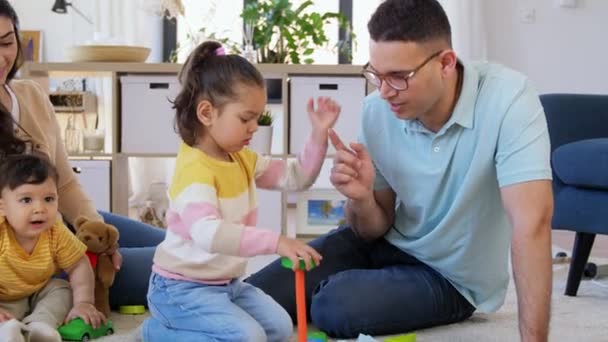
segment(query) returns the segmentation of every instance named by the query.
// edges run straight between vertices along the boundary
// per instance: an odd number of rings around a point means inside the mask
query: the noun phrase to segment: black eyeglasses
[[[409,89],[409,80],[416,75],[416,73],[434,58],[440,55],[445,50],[441,50],[434,53],[422,62],[421,64],[410,71],[404,71],[392,72],[386,75],[381,75],[371,70],[367,69],[369,66],[369,61],[364,67],[362,73],[366,80],[378,88],[381,88],[382,82],[386,81],[389,86],[396,90],[401,91]]]

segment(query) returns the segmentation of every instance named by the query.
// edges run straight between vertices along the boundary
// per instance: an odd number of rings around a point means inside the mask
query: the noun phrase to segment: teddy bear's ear
[[[74,226],[76,229],[77,230],[80,228],[82,224],[86,223],[88,220],[88,218],[84,216],[78,216],[74,222]]]
[[[107,234],[108,247],[109,246],[114,246],[118,241],[119,235],[118,231],[114,226],[110,225],[108,225],[108,229],[106,230]]]

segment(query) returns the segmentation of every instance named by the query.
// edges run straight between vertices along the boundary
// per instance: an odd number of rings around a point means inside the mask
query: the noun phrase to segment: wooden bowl
[[[67,53],[67,58],[73,62],[145,62],[150,52],[149,48],[137,46],[119,45],[80,45],[78,46],[73,46],[68,48]]]

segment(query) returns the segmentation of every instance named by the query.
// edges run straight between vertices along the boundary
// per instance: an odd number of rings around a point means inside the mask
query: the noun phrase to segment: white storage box
[[[356,142],[360,132],[360,116],[366,91],[366,80],[362,77],[334,77],[312,76],[291,76],[290,82],[289,109],[290,113],[289,130],[289,153],[298,153],[302,151],[305,143],[312,129],[306,109],[307,100],[311,97],[316,98],[322,96],[330,97],[341,106],[341,114],[334,128],[344,142]],[[328,153],[335,153],[334,148],[330,145]]]
[[[92,199],[96,209],[110,212],[111,207],[110,190],[110,168],[111,162],[108,160],[70,160],[70,163],[74,170],[79,181],[83,188],[86,195]]]
[[[174,111],[169,100],[173,101],[180,90],[180,85],[175,75],[167,76],[124,76],[120,78],[121,84],[121,101],[122,105],[121,118],[121,153],[151,154],[177,154],[180,139],[174,128]]]

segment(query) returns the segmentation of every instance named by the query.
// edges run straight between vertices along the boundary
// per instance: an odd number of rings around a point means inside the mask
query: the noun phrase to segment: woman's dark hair
[[[46,157],[34,154],[23,154],[21,155],[15,155],[5,156],[0,162],[0,190],[7,188],[13,190],[18,187],[25,184],[41,184],[51,177],[56,183],[58,180],[58,175],[55,168]]]
[[[214,41],[208,41],[199,45],[188,57],[178,76],[182,89],[173,102],[173,107],[176,111],[175,116],[175,123],[176,131],[185,143],[192,146],[196,143],[196,137],[202,126],[198,119],[196,114],[198,103],[203,100],[207,100],[214,106],[220,108],[229,101],[237,98],[236,86],[243,84],[262,87],[265,85],[263,77],[257,69],[243,57],[236,55],[225,55],[221,44]]]
[[[0,155],[16,154],[23,153],[26,149],[26,142],[17,137],[14,129],[15,123],[10,111],[1,104],[0,105]],[[22,50],[19,33],[19,23],[17,15],[10,3],[6,0],[0,0],[0,16],[4,16],[12,21],[15,38],[17,46],[17,57],[7,75],[6,79],[6,83],[13,79],[22,62]]]
[[[17,15],[14,9],[11,5],[7,0],[0,0],[0,16],[6,17],[12,21],[15,38],[17,46],[17,57],[7,75],[6,83],[13,79],[15,75],[20,67],[23,61],[22,49],[19,30],[19,20]]]
[[[447,15],[439,2],[435,0],[386,0],[377,8],[368,23],[368,30],[370,34],[370,38],[375,41],[398,41],[422,43],[437,40],[445,40],[451,47],[451,27]]]

